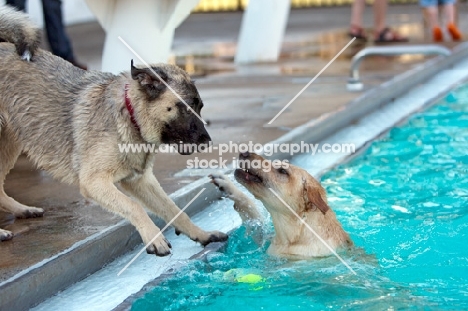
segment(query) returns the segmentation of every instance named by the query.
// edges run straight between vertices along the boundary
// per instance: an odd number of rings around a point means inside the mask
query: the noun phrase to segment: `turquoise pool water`
[[[268,244],[258,247],[242,226],[232,235],[225,251],[209,255],[206,262],[194,261],[133,304],[132,310],[323,310],[468,310],[468,86],[463,86],[425,112],[412,116],[404,125],[393,128],[387,135],[376,141],[359,157],[328,172],[321,181],[327,191],[330,204],[345,228],[350,234],[358,248],[342,255],[359,275],[353,275],[334,257],[308,261],[289,262],[269,257],[265,254]],[[271,225],[264,229],[266,235],[273,233]],[[307,161],[302,162],[307,170]]]

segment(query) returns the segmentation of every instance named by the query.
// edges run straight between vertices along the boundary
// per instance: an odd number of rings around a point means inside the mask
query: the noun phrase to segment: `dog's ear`
[[[158,68],[138,68],[133,65],[133,59],[131,62],[131,73],[132,79],[138,81],[140,85],[151,99],[157,98],[162,91],[166,88],[166,84],[168,79],[167,74],[162,70]]]
[[[304,191],[305,209],[306,211],[315,209],[316,208],[318,209],[325,215],[328,210],[330,209],[327,203],[325,198],[325,194],[320,193],[325,191],[324,190],[314,186],[310,181],[308,183],[305,179],[303,180],[304,186]]]

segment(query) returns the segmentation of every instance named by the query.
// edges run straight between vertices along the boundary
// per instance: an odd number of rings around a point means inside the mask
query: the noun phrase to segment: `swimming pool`
[[[468,234],[468,141],[468,86],[464,85],[426,111],[414,115],[404,124],[394,128],[382,138],[372,143],[362,155],[328,172],[321,180],[328,193],[330,204],[345,228],[350,234],[358,249],[342,255],[359,275],[354,276],[334,257],[308,261],[289,262],[266,256],[267,242],[260,249],[242,227],[235,231],[224,251],[209,254],[206,261],[194,261],[135,302],[131,310],[305,310],[342,309],[348,310],[439,309],[468,309],[468,249],[466,245]],[[297,160],[306,170],[314,164],[303,157]],[[264,229],[267,235],[272,233],[271,226]],[[246,280],[246,275],[255,277]]]

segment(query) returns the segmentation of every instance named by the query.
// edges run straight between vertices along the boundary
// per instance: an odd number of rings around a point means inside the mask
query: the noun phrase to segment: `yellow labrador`
[[[275,230],[275,235],[268,250],[271,255],[293,259],[301,259],[327,256],[333,254],[330,250],[312,231],[316,232],[333,250],[343,249],[352,247],[353,243],[348,234],[343,229],[334,212],[328,205],[324,188],[311,175],[301,168],[291,165],[283,166],[279,168],[261,169],[251,163],[264,163],[265,159],[259,155],[243,152],[240,156],[240,168],[235,171],[235,179],[248,189],[256,198],[262,202],[271,216]],[[211,174],[212,182],[225,192],[229,198],[234,201],[234,207],[244,222],[251,220],[263,220],[254,202],[239,189],[223,174]],[[273,191],[282,199],[284,203],[275,195]],[[284,204],[285,202],[293,211]]]

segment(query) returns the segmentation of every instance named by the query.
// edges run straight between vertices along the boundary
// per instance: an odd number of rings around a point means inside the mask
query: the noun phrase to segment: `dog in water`
[[[120,153],[119,144],[153,144],[157,147],[163,144],[208,144],[211,139],[199,117],[203,104],[195,85],[187,73],[175,66],[160,64],[145,68],[131,66],[130,71],[117,75],[95,71],[85,71],[48,52],[38,48],[40,33],[24,14],[4,6],[0,10],[0,36],[5,42],[0,43],[0,208],[20,218],[39,217],[44,213],[43,209],[23,205],[7,195],[3,189],[5,177],[12,168],[20,154],[25,153],[37,167],[50,173],[53,177],[66,183],[78,185],[83,196],[96,202],[106,209],[118,214],[127,219],[136,227],[144,243],[148,244],[160,231],[147,214],[144,207],[154,212],[166,221],[172,219],[181,211],[163,190],[153,173],[154,154],[140,153]],[[177,231],[204,245],[212,242],[227,240],[227,235],[221,232],[207,232],[194,225],[186,214],[182,213],[173,223]],[[169,255],[171,244],[161,235],[147,247],[147,252],[162,256]],[[12,239],[12,233],[6,230],[0,230],[0,240]],[[176,96],[169,86],[181,97]]]
[[[288,164],[286,168],[284,164],[279,168],[271,168],[267,171],[252,165],[253,160],[264,164],[265,158],[252,153],[242,153],[239,157],[240,168],[236,169],[234,175],[236,180],[241,184],[259,200],[264,204],[266,210],[270,213],[275,230],[275,235],[268,250],[268,254],[291,259],[302,259],[327,256],[333,254],[330,250],[312,231],[316,233],[334,250],[351,248],[353,243],[348,234],[343,229],[335,214],[327,203],[326,193],[323,187],[311,175],[301,168]],[[261,215],[254,202],[238,188],[224,175],[219,173],[210,175],[212,182],[230,198],[234,201],[234,207],[244,222],[263,221]],[[279,200],[275,193],[284,201]]]

